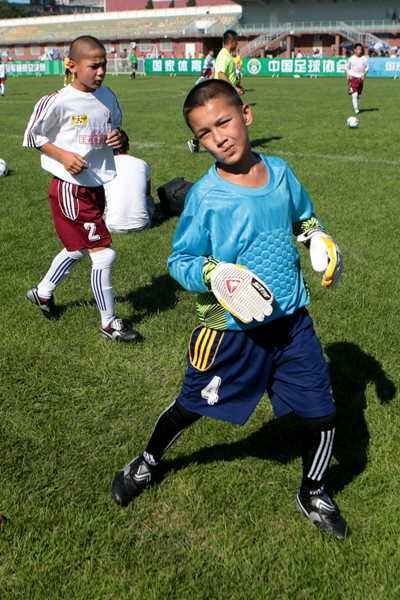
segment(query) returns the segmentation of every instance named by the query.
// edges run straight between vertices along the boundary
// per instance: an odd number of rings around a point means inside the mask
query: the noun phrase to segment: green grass
[[[272,420],[269,401],[262,402],[245,429],[203,419],[170,450],[161,483],[147,491],[124,511],[110,502],[109,485],[114,472],[143,447],[158,413],[176,397],[182,379],[188,336],[195,322],[193,297],[179,289],[165,273],[175,219],[137,236],[113,236],[118,258],[113,274],[119,315],[131,317],[146,340],[138,346],[111,345],[98,336],[98,314],[90,295],[88,262],[82,262],[57,292],[57,302],[66,309],[58,322],[47,322],[24,298],[25,292],[45,271],[59,246],[53,231],[47,203],[48,175],[40,170],[38,153],[21,149],[22,133],[34,103],[41,95],[61,85],[59,79],[9,79],[6,97],[0,99],[1,157],[8,161],[12,174],[0,180],[2,352],[1,356],[0,509],[9,519],[0,532],[0,599],[49,600],[392,600],[399,598],[399,432],[399,320],[398,237],[399,168],[397,135],[399,82],[370,79],[363,106],[373,110],[363,113],[358,131],[343,126],[352,109],[342,79],[253,79],[246,82],[255,116],[251,134],[258,149],[287,158],[313,197],[318,215],[339,241],[347,261],[342,286],[332,293],[322,289],[305,256],[303,261],[312,292],[312,314],[332,366],[339,425],[330,485],[352,530],[345,543],[322,535],[295,510],[294,499],[301,468],[295,434],[288,425]],[[149,78],[135,82],[109,77],[108,83],[120,97],[134,153],[151,163],[155,187],[178,174],[193,180],[206,171],[211,159],[205,154],[190,156],[184,143],[188,135],[179,113],[190,79]]]

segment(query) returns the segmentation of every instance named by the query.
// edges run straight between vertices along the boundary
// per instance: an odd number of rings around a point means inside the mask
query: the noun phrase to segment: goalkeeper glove
[[[326,234],[321,232],[315,232],[311,235],[310,246],[310,256],[312,267],[316,272],[324,272],[322,280],[322,286],[326,288],[331,288],[337,283],[343,271],[343,258],[338,246],[332,238]]]
[[[272,304],[274,299],[271,291],[264,282],[244,266],[223,262],[217,263],[212,259],[204,265],[203,271],[205,280],[210,286],[219,303],[235,317],[245,323],[250,323],[253,319],[260,322],[264,321],[265,317],[271,315],[273,310]]]

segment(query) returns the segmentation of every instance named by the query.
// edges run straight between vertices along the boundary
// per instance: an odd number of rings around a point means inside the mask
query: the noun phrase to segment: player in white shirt
[[[348,87],[348,92],[352,97],[352,103],[355,114],[359,114],[359,99],[362,93],[365,77],[368,71],[368,57],[364,55],[364,49],[361,43],[357,43],[354,47],[352,56],[351,56],[346,64],[345,70]]]
[[[6,67],[4,63],[2,62],[2,58],[0,55],[0,95],[4,97],[5,91],[5,84],[7,76],[6,71]]]
[[[151,174],[149,165],[144,161],[129,154],[129,139],[126,133],[122,131],[122,145],[120,149],[113,151],[117,174],[115,178],[105,184],[106,207],[105,214],[105,221],[108,228],[112,233],[129,233],[143,230],[151,226],[151,220],[154,213],[154,205],[151,195]]]
[[[53,299],[54,290],[67,276],[72,268],[84,255],[89,254],[92,263],[91,285],[101,317],[101,334],[108,339],[131,342],[138,338],[138,334],[132,330],[131,324],[117,318],[114,311],[114,297],[111,280],[111,270],[116,254],[111,247],[112,238],[103,220],[105,203],[104,184],[114,178],[116,174],[113,151],[121,146],[121,134],[119,130],[121,113],[117,99],[110,89],[101,87],[106,73],[106,51],[100,41],[90,36],[81,36],[72,42],[69,52],[70,69],[74,76],[73,83],[56,92],[43,97],[36,105],[25,132],[23,146],[40,149],[42,168],[53,175],[49,191],[49,200],[56,232],[64,247],[54,258],[48,271],[39,284],[27,292],[27,298],[41,309],[44,316],[55,317],[57,313]]]

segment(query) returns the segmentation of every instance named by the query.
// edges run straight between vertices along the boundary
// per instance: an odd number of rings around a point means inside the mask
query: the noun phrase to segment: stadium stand
[[[109,53],[117,53],[117,47],[124,51],[131,40],[136,42],[139,56],[147,55],[146,44],[165,56],[177,56],[188,55],[189,50],[184,45],[191,46],[196,54],[200,54],[208,48],[218,48],[222,32],[228,28],[234,28],[239,32],[241,53],[248,56],[272,54],[279,56],[291,56],[295,49],[310,53],[317,48],[325,55],[340,54],[344,43],[360,42],[370,47],[382,41],[392,46],[400,46],[400,17],[385,0],[378,5],[370,0],[358,2],[303,0],[270,0],[266,3],[254,0],[247,0],[241,4],[227,4],[164,9],[125,11],[30,18],[0,20],[0,51],[6,51],[11,58],[28,59],[41,54],[49,45],[58,46],[63,52],[71,40],[82,34],[93,34],[107,44]],[[127,6],[133,3],[129,0],[120,0],[112,6]],[[365,20],[366,15],[370,16],[377,15],[375,19]]]

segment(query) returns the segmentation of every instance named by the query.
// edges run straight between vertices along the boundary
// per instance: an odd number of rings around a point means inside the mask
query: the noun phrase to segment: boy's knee
[[[81,250],[71,251],[66,250],[66,255],[67,253],[68,257],[74,260],[79,260],[83,258],[85,254],[85,252]]]
[[[330,414],[326,416],[313,418],[303,418],[302,420],[304,425],[309,431],[313,432],[322,431],[326,431],[334,428],[336,423],[336,410]]]
[[[110,268],[115,260],[116,256],[116,253],[113,248],[109,247],[96,251],[90,252],[90,256],[92,263],[93,267],[102,269],[103,268]]]

